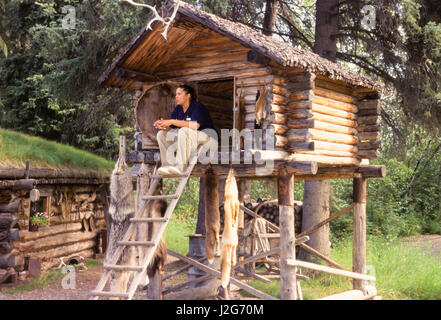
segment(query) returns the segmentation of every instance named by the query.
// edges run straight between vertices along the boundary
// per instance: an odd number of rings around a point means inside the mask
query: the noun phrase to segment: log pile
[[[256,201],[252,201],[244,203],[245,207],[257,213],[259,216],[276,225],[279,226],[279,208],[277,200],[263,199],[260,198]],[[295,217],[295,233],[299,235],[301,231],[302,213],[302,202],[296,201],[294,205]],[[220,204],[220,209],[221,233],[223,229],[223,214],[224,216],[223,204]],[[244,214],[245,225],[254,218],[249,215]]]

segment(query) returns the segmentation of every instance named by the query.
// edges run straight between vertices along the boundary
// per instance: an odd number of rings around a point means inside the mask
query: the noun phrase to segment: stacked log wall
[[[266,112],[266,116],[261,126],[262,132],[262,148],[265,149],[274,147],[274,150],[279,150],[284,151],[288,142],[286,137],[287,127],[287,119],[285,111],[286,103],[286,90],[284,86],[286,82],[284,78],[280,76],[272,74],[272,70],[268,70],[268,74],[263,76],[240,78],[236,81],[236,94],[237,100],[242,93],[245,101],[244,110],[244,128],[254,132],[256,121],[256,105],[257,93],[262,91],[265,86],[266,90],[265,102]],[[265,132],[271,128],[274,130],[274,146],[270,145],[266,146]]]
[[[370,159],[378,158],[382,155],[378,150],[381,146],[380,134],[381,112],[381,108],[380,101],[377,97],[361,96],[358,102],[358,108],[359,110],[357,115],[358,129],[358,151],[357,155],[359,158]]]
[[[301,72],[288,75],[289,82],[288,87],[290,94],[290,101],[288,105],[289,120],[288,125],[289,129],[288,136],[290,151],[294,152],[293,159],[303,161],[316,161],[320,164],[337,165],[359,165],[365,154],[359,153],[359,147],[360,135],[358,131],[359,109],[360,104],[357,95],[356,90],[343,84],[339,84],[307,72]]]
[[[48,214],[48,226],[39,227],[38,231],[29,231],[29,222],[32,203],[29,198],[29,190],[16,190],[4,189],[0,190],[0,249],[0,269],[13,268],[17,271],[23,271],[25,267],[25,261],[30,258],[40,259],[43,270],[60,266],[61,258],[72,256],[80,256],[84,258],[90,258],[102,251],[100,235],[102,230],[106,228],[104,209],[99,186],[95,185],[36,185],[44,204],[43,210]]]

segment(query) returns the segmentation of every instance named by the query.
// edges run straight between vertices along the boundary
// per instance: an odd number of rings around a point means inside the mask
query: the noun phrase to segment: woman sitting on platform
[[[185,170],[189,162],[190,154],[196,150],[199,145],[202,145],[209,150],[217,150],[217,140],[211,137],[206,133],[201,130],[212,129],[214,133],[214,128],[212,120],[206,107],[201,103],[197,101],[193,88],[186,85],[182,85],[177,88],[175,97],[177,105],[173,111],[169,119],[162,119],[155,121],[154,126],[160,130],[157,134],[157,139],[160,150],[162,167],[158,170],[158,174],[165,175],[182,174]],[[175,140],[177,136],[177,143]]]

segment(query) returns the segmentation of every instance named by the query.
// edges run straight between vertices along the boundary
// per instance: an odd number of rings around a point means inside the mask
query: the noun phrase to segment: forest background
[[[131,97],[128,92],[100,87],[96,80],[130,40],[150,19],[151,11],[114,0],[104,1],[82,0],[60,1],[0,0],[0,126],[76,147],[110,159],[118,152],[119,135],[126,135],[132,149],[135,122]],[[381,158],[370,163],[387,165],[387,176],[382,179],[370,179],[368,183],[367,213],[368,235],[392,238],[427,233],[441,233],[441,105],[441,3],[436,0],[403,0],[375,1],[333,0],[337,5],[338,33],[334,35],[337,42],[337,62],[384,83],[386,88],[382,97]],[[308,0],[196,0],[188,2],[225,18],[242,23],[261,31],[266,8],[270,5],[277,5],[273,36],[307,50],[314,50],[316,6],[320,1]],[[352,199],[352,180],[332,180],[331,197],[331,213],[344,208]],[[331,223],[331,236],[334,241],[349,236],[352,230],[352,218],[348,216]],[[275,187],[271,182],[253,183],[251,197],[274,197]],[[193,182],[187,195],[189,219],[197,213],[198,185]],[[303,183],[296,182],[296,200],[303,200]],[[160,6],[162,1],[143,1],[139,2]],[[75,24],[66,27],[66,22],[71,23],[72,12]]]

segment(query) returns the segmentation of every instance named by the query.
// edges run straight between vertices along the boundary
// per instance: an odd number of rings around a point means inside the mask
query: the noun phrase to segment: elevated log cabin
[[[153,163],[160,161],[153,122],[161,117],[168,118],[175,106],[174,93],[178,84],[189,84],[196,89],[198,100],[205,104],[209,110],[219,134],[221,129],[249,129],[252,133],[257,128],[267,132],[274,132],[274,145],[264,133],[262,147],[241,150],[243,155],[250,151],[256,159],[274,161],[274,166],[268,170],[257,171],[262,165],[255,161],[250,164],[232,164],[238,178],[249,179],[273,178],[278,180],[278,200],[280,220],[280,271],[282,299],[297,299],[296,275],[295,242],[293,215],[294,175],[296,179],[354,178],[354,204],[318,226],[315,230],[345,212],[354,209],[354,253],[353,270],[359,276],[354,276],[354,288],[361,289],[366,265],[366,227],[365,222],[366,177],[385,177],[384,166],[369,166],[369,159],[380,157],[380,101],[382,84],[338,64],[329,61],[313,53],[264,35],[242,24],[229,21],[203,11],[180,1],[178,10],[164,39],[163,34],[163,23],[153,23],[151,29],[143,28],[123,50],[98,80],[101,85],[132,91],[137,127],[136,150],[128,154],[128,163]],[[221,177],[227,175],[230,163],[213,165],[214,172]],[[204,176],[208,165],[196,164],[191,176]],[[163,8],[164,15],[170,14],[174,1],[169,1]],[[260,96],[263,95],[263,110],[256,110]],[[262,121],[256,121],[256,112],[264,115]]]
[[[382,87],[380,83],[325,59],[311,52],[296,48],[288,44],[262,34],[244,25],[225,20],[181,2],[178,12],[165,40],[161,34],[163,30],[162,23],[154,23],[151,30],[142,30],[126,47],[121,54],[102,75],[99,80],[102,85],[120,88],[133,92],[137,124],[140,134],[138,151],[157,149],[156,131],[151,124],[161,116],[168,118],[174,107],[174,90],[177,84],[185,83],[195,86],[199,99],[209,109],[217,129],[232,129],[234,116],[238,117],[235,124],[238,131],[247,128],[253,131],[256,126],[256,93],[265,92],[265,107],[266,115],[260,127],[264,130],[274,129],[274,152],[267,153],[273,160],[312,161],[318,163],[318,179],[328,174],[330,178],[342,174],[348,178],[364,160],[379,157],[380,137],[380,98]],[[233,105],[238,103],[241,95],[244,99],[243,109],[234,114]],[[341,168],[332,173],[331,166]],[[138,154],[136,159],[142,160],[143,156]]]

